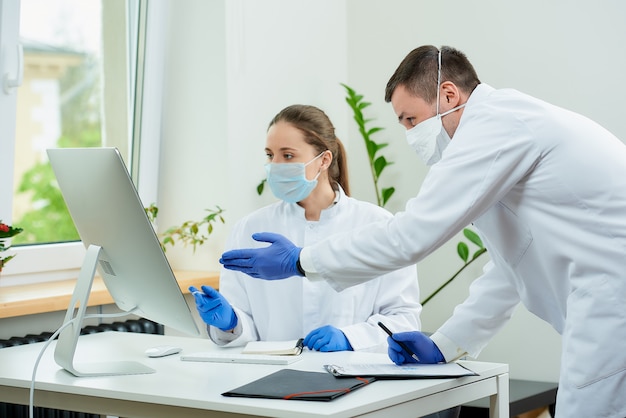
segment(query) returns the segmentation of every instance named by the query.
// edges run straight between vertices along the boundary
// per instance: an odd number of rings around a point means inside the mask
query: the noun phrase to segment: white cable
[[[45,351],[52,341],[59,335],[61,331],[74,322],[78,318],[74,318],[65,323],[54,332],[48,339],[42,348],[36,360],[33,370],[29,393],[29,417],[34,418],[34,389],[36,378],[36,374],[39,363]],[[109,314],[97,314],[84,316],[83,319],[98,318],[113,318],[127,316],[133,314],[137,310],[133,309],[131,311]]]

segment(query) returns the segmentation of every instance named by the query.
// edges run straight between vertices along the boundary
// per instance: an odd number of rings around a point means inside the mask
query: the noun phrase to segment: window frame
[[[5,77],[18,78],[18,56],[17,58],[19,33],[18,29],[20,6],[19,0],[0,0],[0,128],[0,150],[0,195],[0,218],[3,222],[11,224],[12,220],[13,173],[14,169],[16,106],[16,100],[17,96],[15,88],[5,93],[4,84]]]
[[[134,19],[126,19],[127,39],[137,47],[137,59],[144,57],[143,61],[130,64],[127,56],[126,68],[129,74],[135,74],[137,81],[129,82],[131,104],[129,136],[132,145],[121,151],[124,155],[130,153],[127,161],[142,201],[147,205],[157,200],[160,149],[163,82],[165,25],[167,13],[167,2],[144,0],[137,0],[139,13],[138,35],[136,41],[131,34],[134,29],[127,24]],[[17,255],[3,270],[0,287],[72,279],[78,276],[85,254],[85,249],[81,241],[72,242],[14,246],[10,250]],[[2,186],[0,196],[0,213],[12,214],[13,168],[13,150],[15,134],[16,106],[15,93],[13,93],[13,115],[5,120],[0,114],[0,122],[9,121],[0,125],[0,137],[9,139],[8,144],[2,139],[2,153],[0,157],[0,182]],[[0,0],[0,22],[2,46],[9,37],[16,44],[19,38],[19,0]],[[121,147],[114,142],[107,141],[107,145]],[[10,216],[3,217],[4,222],[11,221]],[[18,23],[5,25],[5,21]],[[128,5],[127,15],[131,13]],[[107,138],[106,128],[103,136]]]

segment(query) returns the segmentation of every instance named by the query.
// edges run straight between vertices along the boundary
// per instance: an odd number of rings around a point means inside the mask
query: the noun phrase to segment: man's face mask
[[[305,167],[322,156],[325,152],[321,152],[317,157],[306,163],[268,163],[264,165],[267,173],[267,181],[275,197],[289,203],[296,203],[308,197],[317,184],[317,179],[322,171],[320,171],[313,180],[307,180],[305,173]]]
[[[419,123],[412,128],[406,131],[406,136],[408,144],[419,155],[426,165],[430,165],[434,164],[440,160],[443,151],[450,142],[450,138],[442,124],[442,117],[464,107],[465,103],[447,111],[441,114],[439,112],[440,89],[441,71],[441,51],[438,52],[438,77],[437,86],[436,115]]]

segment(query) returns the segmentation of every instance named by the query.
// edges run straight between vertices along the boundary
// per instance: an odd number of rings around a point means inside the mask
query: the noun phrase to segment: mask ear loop
[[[318,178],[320,174],[321,176],[322,171],[326,171],[328,172],[332,163],[332,157],[333,159],[332,151],[331,151],[328,149],[326,150],[320,154],[322,156],[326,154],[328,151],[331,155],[331,163],[329,163],[329,165],[323,169],[322,170],[323,163],[318,174]]]
[[[328,151],[330,151],[331,150],[326,150],[322,152],[312,160],[305,164],[305,167],[312,163],[314,161],[318,159]],[[321,167],[320,168],[317,174],[313,180],[317,180],[323,171]],[[326,170],[328,169],[327,167]]]
[[[441,50],[439,50],[438,53],[438,78],[437,82],[436,107],[436,112],[438,116],[440,115],[439,110],[440,90],[441,70]]]

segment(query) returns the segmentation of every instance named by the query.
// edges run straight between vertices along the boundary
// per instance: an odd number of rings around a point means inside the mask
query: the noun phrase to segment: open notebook
[[[269,364],[288,365],[301,359],[300,355],[303,350],[303,339],[298,340],[280,341],[252,341],[247,344],[241,352],[230,349],[183,354],[180,360],[187,361],[225,362],[236,363]]]
[[[245,354],[258,354],[281,355],[288,355],[292,356],[301,354],[303,350],[303,339],[301,338],[297,340],[279,341],[249,341],[242,351]]]
[[[226,351],[206,351],[180,355],[180,359],[184,361],[209,362],[230,363],[264,364],[287,365],[295,362],[301,360],[301,356],[286,356],[278,355],[256,354],[245,354],[240,352]]]

